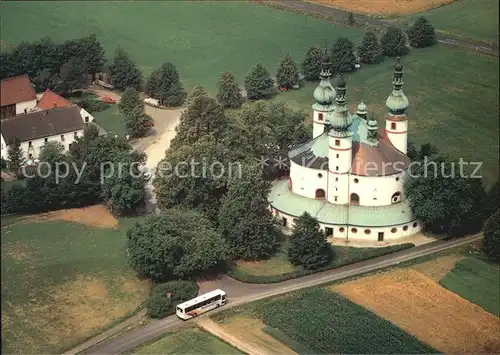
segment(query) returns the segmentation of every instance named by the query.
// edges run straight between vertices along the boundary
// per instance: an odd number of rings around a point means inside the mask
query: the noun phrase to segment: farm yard
[[[98,333],[105,327],[134,312],[147,298],[150,288],[149,281],[140,281],[128,266],[125,257],[125,231],[135,219],[116,219],[101,205],[79,209],[64,210],[31,216],[2,218],[2,346],[4,352],[16,354],[37,353],[58,353]]]
[[[110,59],[118,45],[130,52],[132,59],[138,63],[146,77],[163,62],[169,61],[176,65],[187,91],[196,85],[202,85],[215,95],[217,78],[223,70],[232,72],[241,86],[252,65],[260,62],[273,73],[282,57],[288,53],[298,62],[302,61],[308,47],[313,44],[324,46],[325,42],[330,46],[340,36],[344,36],[359,44],[365,30],[338,26],[328,22],[288,12],[244,2],[156,2],[154,7],[142,2],[118,3],[105,2],[39,3],[8,2],[1,5],[5,20],[2,24],[2,38],[4,47],[26,40],[32,41],[46,35],[58,41],[96,33]],[[410,101],[410,139],[417,143],[434,143],[442,152],[467,161],[483,161],[482,173],[489,188],[499,175],[497,161],[499,128],[494,118],[498,112],[498,59],[466,52],[439,44],[425,49],[415,49],[402,59],[405,70],[405,91]],[[363,99],[379,121],[387,113],[384,103],[392,88],[392,69],[395,61],[390,58],[378,65],[364,65],[361,70],[347,76],[347,100],[352,109]],[[312,93],[317,83],[303,83],[301,89],[279,94],[275,99],[310,112],[313,101]],[[109,119],[111,131],[118,130],[113,123],[114,113],[110,109],[97,114],[97,120]],[[138,13],[147,20],[143,26],[130,26]],[[201,11],[206,15],[193,23],[191,14]],[[25,25],[21,27],[14,25],[22,19]],[[118,17],[119,21],[107,20]]]
[[[168,353],[169,355],[186,354],[196,354],[198,353],[218,355],[217,354],[233,355],[243,354],[243,353],[206,332],[203,331],[195,327],[185,328],[169,334],[159,340],[135,350],[133,354],[163,354]]]
[[[500,345],[497,335],[500,324],[497,312],[492,305],[500,303],[500,270],[498,266],[485,262],[470,254],[474,247],[466,246],[453,249],[387,270],[322,287],[316,287],[237,307],[212,316],[211,322],[199,320],[209,325],[204,329],[213,332],[235,346],[244,348],[254,347],[262,353],[273,353],[273,349],[281,349],[280,353],[423,353],[433,352],[454,353],[499,353]],[[282,349],[283,344],[289,349]]]

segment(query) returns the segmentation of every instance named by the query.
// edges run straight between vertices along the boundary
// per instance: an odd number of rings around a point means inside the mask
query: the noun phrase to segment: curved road
[[[257,300],[293,291],[304,288],[322,284],[396,265],[403,262],[469,243],[483,237],[479,235],[469,237],[451,241],[440,240],[416,247],[376,258],[349,265],[339,268],[273,284],[247,284],[239,282],[226,276],[222,276],[218,280],[213,282],[213,288],[222,288],[228,293],[229,304],[218,310],[207,313],[212,314],[225,309]],[[130,331],[116,337],[100,343],[81,353],[86,354],[120,354],[146,342],[153,340],[176,328],[192,324],[193,319],[185,322],[180,320],[174,315],[160,320],[152,321],[146,325]]]
[[[333,8],[318,4],[301,1],[255,1],[261,4],[287,10],[298,11],[334,21],[343,23],[347,22],[348,15],[348,11]],[[435,33],[438,41],[445,44],[497,57],[499,56],[499,49],[498,44],[475,40],[438,32]],[[354,14],[354,20],[360,24],[368,24],[378,26],[388,27],[393,24],[383,20],[360,14]]]

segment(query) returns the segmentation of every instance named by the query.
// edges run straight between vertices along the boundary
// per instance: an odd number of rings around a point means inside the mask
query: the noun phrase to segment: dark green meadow
[[[126,243],[125,230],[134,223],[134,219],[121,219],[119,228],[92,228],[77,224],[59,221],[43,221],[35,219],[28,221],[22,218],[8,217],[2,220],[2,349],[4,353],[22,354],[35,353],[60,353],[102,330],[106,326],[134,311],[149,295],[149,282],[138,280],[134,272],[127,264],[125,253]]]
[[[123,46],[147,75],[166,60],[176,64],[187,90],[200,83],[215,94],[217,78],[222,71],[231,71],[241,85],[251,66],[259,61],[273,73],[282,57],[288,52],[298,63],[302,60],[308,46],[328,43],[329,47],[338,36],[346,36],[358,44],[363,34],[363,29],[344,28],[318,19],[244,2],[134,2],[78,1],[74,2],[2,2],[2,47],[6,48],[23,40],[31,41],[46,35],[58,41],[96,33],[110,57],[118,46]],[[466,52],[439,44],[431,48],[414,50],[402,60],[405,70],[405,91],[410,101],[410,139],[418,143],[433,143],[443,152],[465,160],[484,162],[482,172],[489,187],[498,178],[499,132],[498,59]],[[392,88],[392,70],[394,59],[389,58],[380,64],[370,66],[365,65],[357,72],[348,76],[348,102],[352,109],[363,99],[381,122],[386,112],[385,101]],[[312,94],[316,83],[310,83],[296,91],[279,94],[276,99],[311,112]],[[114,130],[115,122],[111,122],[109,129]],[[445,11],[448,6],[433,11]],[[107,110],[100,115],[111,114]]]

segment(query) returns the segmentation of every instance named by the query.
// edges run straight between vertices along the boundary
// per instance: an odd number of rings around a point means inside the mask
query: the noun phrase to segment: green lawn
[[[124,118],[119,114],[118,110],[118,106],[116,104],[111,106],[105,110],[100,112],[96,112],[92,113],[92,114],[95,119],[95,123],[99,125],[109,133],[112,134],[116,134],[120,136],[125,136],[125,125]]]
[[[500,269],[498,265],[494,265],[473,257],[467,257],[457,263],[454,269],[447,274],[444,278],[440,280],[440,284],[453,292],[470,301],[482,307],[486,310],[495,315],[500,316]]]
[[[185,328],[169,334],[157,341],[141,348],[134,352],[134,354],[166,354],[170,355],[179,354],[212,354],[217,355],[222,354],[226,355],[233,354],[244,354],[242,352],[212,335],[198,328]]]
[[[74,345],[99,332],[104,327],[135,310],[147,298],[149,291],[149,282],[138,280],[132,270],[127,265],[125,253],[126,241],[125,232],[135,219],[121,219],[119,229],[104,229],[87,227],[83,225],[59,221],[27,221],[20,223],[23,219],[15,220],[13,216],[6,227],[2,222],[2,259],[1,263],[2,281],[2,350],[6,353],[58,353]]]
[[[499,25],[499,4],[498,0],[458,0],[448,5],[428,11],[424,13],[413,15],[408,18],[412,23],[418,17],[422,15],[426,17],[437,29],[448,33],[470,38],[494,42],[498,43],[499,37],[498,27]]]
[[[243,282],[254,283],[271,283],[281,281],[306,275],[320,270],[313,271],[305,269],[299,266],[292,266],[287,259],[286,244],[285,242],[280,251],[274,256],[267,260],[255,262],[240,262],[233,266],[228,272],[230,276]],[[321,270],[331,269],[364,260],[391,253],[396,251],[413,247],[413,244],[407,243],[406,244],[377,248],[362,248],[352,247],[332,246],[335,256],[329,264]]]
[[[323,288],[312,288],[305,291],[299,291],[277,299],[267,301],[258,305],[256,310],[266,325],[276,328],[289,337],[319,354],[392,354],[396,353],[409,354],[436,353],[436,351],[382,318],[337,294],[330,292]]]

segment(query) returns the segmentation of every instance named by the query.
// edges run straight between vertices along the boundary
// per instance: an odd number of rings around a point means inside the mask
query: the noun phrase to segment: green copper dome
[[[366,104],[362,101],[361,101],[357,108],[357,112],[358,116],[363,117],[365,117],[367,113],[367,108]]]
[[[348,130],[352,123],[353,119],[348,111],[346,104],[346,83],[342,73],[340,74],[337,81],[337,90],[336,103],[335,109],[332,113],[327,116],[332,128],[332,131],[337,131],[337,133],[344,132]]]
[[[323,105],[329,105],[334,101],[336,94],[335,90],[334,89],[331,85],[332,84],[328,85],[330,83],[323,83],[323,79],[318,86],[314,91],[313,95],[315,100],[319,103]]]
[[[394,70],[393,91],[386,101],[386,105],[388,110],[391,114],[403,114],[408,107],[409,106],[409,102],[404,93],[402,89],[403,83],[403,66],[401,65],[399,57],[398,58]]]

